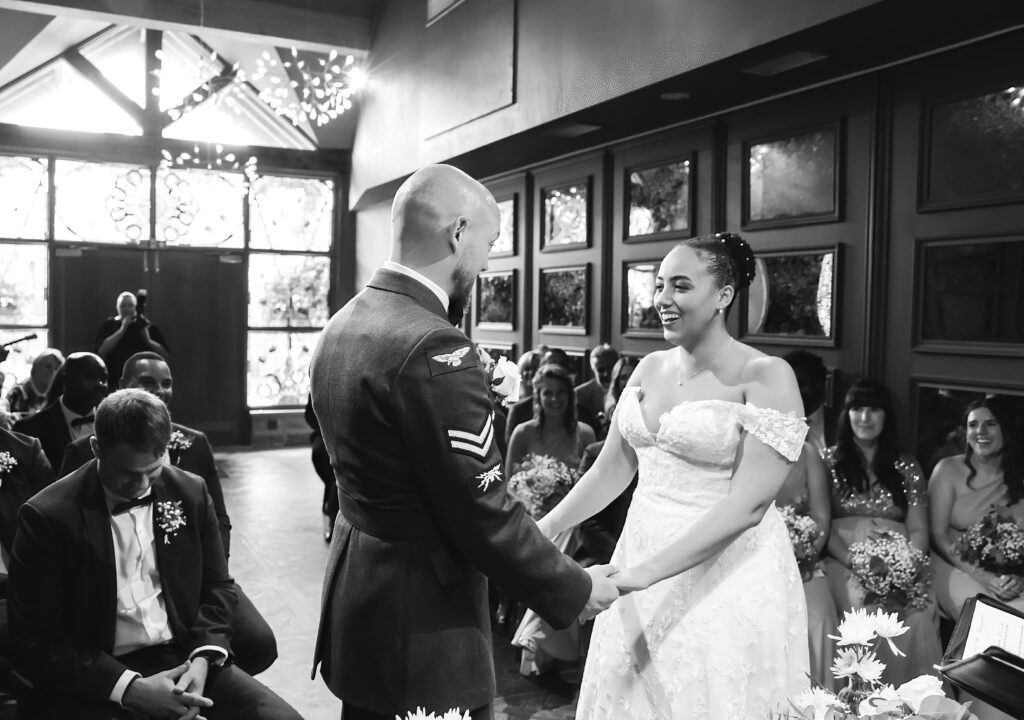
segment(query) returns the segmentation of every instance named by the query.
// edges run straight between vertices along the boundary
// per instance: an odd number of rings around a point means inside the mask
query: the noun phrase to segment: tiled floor
[[[310,667],[320,604],[320,592],[326,549],[323,539],[319,506],[323,488],[312,468],[306,447],[265,450],[241,450],[217,453],[227,506],[232,520],[231,572],[274,629],[279,647],[279,660],[258,678],[287,700],[308,720],[338,720],[341,705],[319,678],[310,680]],[[499,697],[495,701],[496,720],[571,720],[574,714],[575,688],[550,675],[539,679],[522,678],[515,670],[515,658],[506,638],[495,634],[495,651]]]

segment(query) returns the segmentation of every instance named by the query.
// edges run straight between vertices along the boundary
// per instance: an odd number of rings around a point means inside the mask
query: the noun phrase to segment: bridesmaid
[[[944,616],[954,619],[958,617],[966,599],[980,593],[988,594],[1024,612],[1024,577],[1017,575],[997,575],[970,564],[960,558],[954,547],[961,534],[980,517],[993,509],[1020,519],[1024,518],[1024,479],[1016,445],[1013,421],[1003,398],[992,396],[968,405],[964,420],[967,447],[963,454],[945,458],[936,465],[929,482],[929,505],[931,530],[932,564],[939,607]],[[982,720],[1002,720],[1011,717],[974,698],[971,709]]]
[[[927,553],[929,546],[927,496],[924,478],[915,458],[900,455],[890,392],[883,384],[861,379],[848,390],[838,422],[836,444],[822,453],[831,475],[832,522],[827,547],[825,570],[838,612],[865,606],[864,593],[850,571],[849,546],[888,529],[907,536],[912,545]],[[886,664],[884,682],[898,685],[922,674],[933,673],[933,665],[941,659],[937,608],[931,600],[923,609],[901,610],[900,618],[911,629],[895,641],[906,657],[894,657],[885,645],[879,650],[879,659]]]

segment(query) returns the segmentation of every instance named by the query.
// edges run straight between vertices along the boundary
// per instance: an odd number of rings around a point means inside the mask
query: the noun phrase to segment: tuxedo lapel
[[[96,468],[96,461],[92,461],[85,469],[79,507],[86,536],[97,565],[96,581],[92,583],[99,612],[97,617],[101,618],[100,636],[104,648],[111,653],[113,649],[117,585],[110,515]]]
[[[174,531],[172,514],[177,510],[186,511],[181,496],[174,491],[174,487],[166,482],[166,475],[173,471],[164,467],[152,486],[154,497],[153,514],[155,555],[170,626],[177,640],[183,641],[187,626],[185,619],[180,616],[179,609],[186,606],[185,598],[189,592],[187,585],[193,581],[194,573],[186,565],[195,562],[195,548],[189,545],[190,534],[188,525],[198,521],[194,516],[182,515],[185,525]]]

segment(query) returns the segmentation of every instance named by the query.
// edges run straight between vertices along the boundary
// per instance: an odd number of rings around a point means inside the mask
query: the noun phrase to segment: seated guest
[[[603,418],[605,413],[605,402],[611,383],[613,369],[619,358],[619,353],[610,345],[605,343],[595,347],[590,353],[589,361],[593,375],[591,379],[575,388],[577,411],[596,417]],[[594,428],[600,440],[605,434],[603,430],[604,423],[599,423],[599,427]]]
[[[509,447],[511,447],[511,440],[513,432],[518,426],[534,417],[535,405],[531,395],[510,406],[508,414],[506,433]],[[557,348],[549,348],[540,356],[538,367],[545,365],[556,365],[564,369],[572,383],[572,366],[569,356],[564,349]],[[576,418],[593,429],[600,424],[600,416],[584,406],[576,414]],[[523,374],[523,386],[529,385],[528,379],[534,377],[536,371],[531,374]]]
[[[107,368],[101,359],[93,353],[79,352],[70,354],[57,373],[51,393],[58,392],[58,397],[41,411],[15,424],[14,431],[38,438],[51,467],[60,468],[65,448],[71,441],[93,435],[94,408],[107,394]]]
[[[173,430],[168,412],[161,400],[138,388],[114,392],[96,409],[94,448],[96,459],[37,494],[22,507],[12,555],[9,594],[12,657],[15,668],[35,690],[31,705],[39,717],[96,720],[161,717],[247,718],[293,720],[300,716],[276,695],[231,662],[230,623],[236,599],[235,586],[229,576],[212,501],[201,479],[162,462]]]
[[[530,381],[540,365],[542,355],[548,351],[545,345],[522,354],[517,363],[517,368],[522,381],[520,387],[520,399],[508,407],[506,415],[505,442],[506,449],[514,427],[513,422],[517,425],[530,419],[533,413],[532,396],[532,385]]]
[[[16,524],[17,514],[22,504],[40,490],[54,482],[54,473],[42,450],[38,439],[0,429],[0,547],[5,572],[8,565]]]
[[[130,356],[138,352],[151,351],[165,357],[169,355],[168,345],[159,329],[148,320],[143,311],[145,298],[142,290],[138,299],[133,293],[125,291],[119,295],[116,302],[118,314],[106,319],[98,331],[95,342],[96,351],[113,372],[118,372]]]
[[[915,459],[900,454],[891,394],[883,384],[860,379],[848,391],[838,422],[836,444],[825,451],[823,458],[830,473],[832,519],[827,545],[828,557],[825,561],[825,572],[838,612],[865,607],[865,593],[851,571],[849,546],[886,530],[902,534],[919,550],[927,553],[929,545],[927,495],[924,479]],[[906,656],[896,657],[883,644],[878,657],[887,666],[881,681],[892,684],[900,684],[920,675],[933,673],[933,666],[941,657],[937,609],[933,599],[922,608],[901,608],[900,619],[911,629],[896,642]]]
[[[994,510],[1005,516],[1024,519],[1024,473],[1016,443],[1018,437],[1012,415],[1004,397],[992,396],[968,405],[963,422],[967,449],[961,454],[941,459],[934,468],[928,485],[932,557],[933,579],[941,613],[948,618],[957,619],[967,598],[986,593],[1024,612],[1024,576],[989,572],[962,559],[956,548],[958,538],[978,519]],[[981,720],[1010,720],[1010,716],[973,697],[962,695],[961,701],[971,700],[971,711]]]
[[[33,359],[29,378],[24,381],[13,386],[6,396],[7,411],[11,413],[17,413],[22,419],[37,412],[47,405],[47,394],[58,370],[64,361],[64,356],[59,350],[52,348],[47,348]]]
[[[229,557],[231,522],[225,506],[223,493],[211,445],[203,432],[172,422],[172,434],[164,460],[168,464],[197,475],[204,481],[214,506],[226,561]],[[247,596],[236,586],[238,602],[234,612],[232,641],[236,664],[252,676],[267,669],[277,658],[276,641],[272,630]],[[150,351],[134,354],[125,362],[119,388],[138,388],[155,395],[169,407],[173,396],[173,379],[168,363],[159,355]],[[94,458],[94,445],[89,437],[84,437],[69,444],[65,452],[60,473],[62,477],[73,472]]]
[[[809,427],[807,438],[819,454],[826,448],[835,442],[835,419],[825,406],[825,397],[828,372],[821,358],[815,354],[802,349],[785,354],[784,358],[793,368],[804,403],[805,419]]]

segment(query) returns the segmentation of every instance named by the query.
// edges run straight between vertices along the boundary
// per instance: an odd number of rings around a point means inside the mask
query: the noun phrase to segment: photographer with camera
[[[119,314],[107,319],[98,331],[96,339],[96,353],[102,357],[108,368],[118,372],[128,358],[138,352],[149,351],[157,352],[166,358],[170,355],[167,343],[159,329],[144,315],[147,293],[146,289],[140,289],[136,295],[130,292],[123,292],[118,296],[116,306]]]

